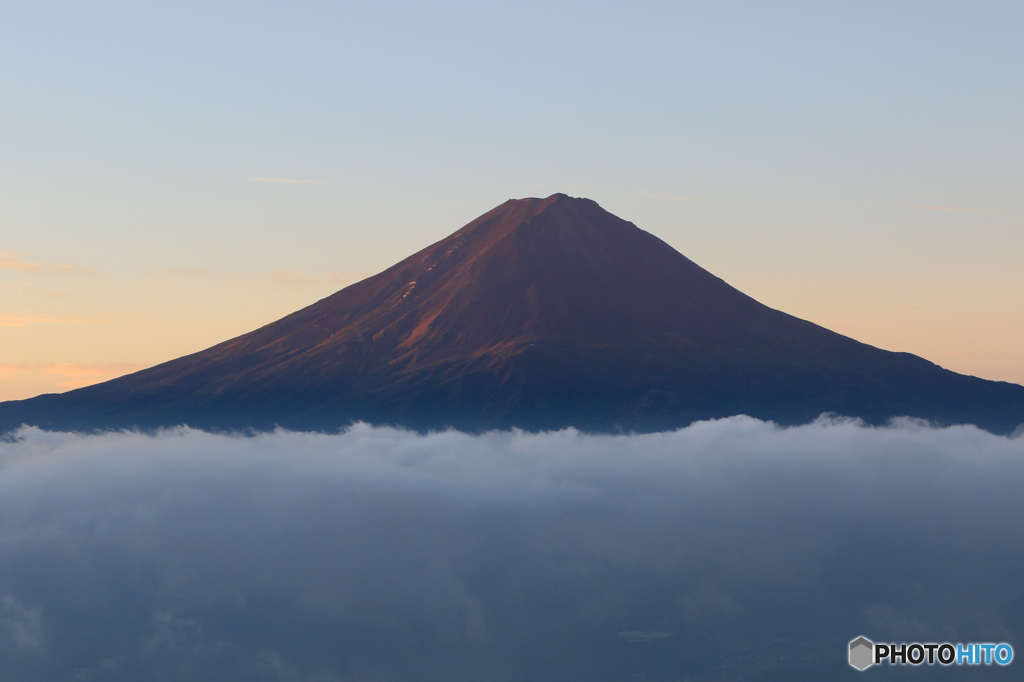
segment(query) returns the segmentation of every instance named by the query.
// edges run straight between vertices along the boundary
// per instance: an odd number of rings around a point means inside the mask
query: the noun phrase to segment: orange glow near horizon
[[[122,276],[68,280],[72,271],[43,267],[17,270],[22,281],[0,276],[0,290],[11,312],[0,315],[0,333],[5,351],[0,363],[0,400],[24,399],[43,393],[60,392],[96,383],[195,352],[265,325],[336,291],[340,287],[375,273],[378,269],[310,274],[297,269],[276,269],[263,274],[229,277],[205,267],[169,267],[143,278]],[[1016,288],[969,288],[954,282],[943,292],[940,281],[907,287],[904,273],[870,272],[863,284],[791,268],[770,273],[750,269],[724,261],[700,264],[765,304],[869,344],[890,350],[914,353],[951,370],[988,379],[1024,383],[1024,318],[1005,313],[1019,305]],[[855,296],[847,288],[860,290]]]

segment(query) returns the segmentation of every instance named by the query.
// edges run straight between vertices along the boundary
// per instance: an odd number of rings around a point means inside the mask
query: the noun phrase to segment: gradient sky
[[[0,400],[80,386],[190,353],[272,321],[391,264],[448,234],[505,199],[564,192],[589,198],[665,240],[702,266],[766,304],[883,348],[912,352],[960,372],[1024,384],[1024,40],[1024,3],[1008,2],[518,2],[352,3],[342,2],[6,3],[0,13]]]

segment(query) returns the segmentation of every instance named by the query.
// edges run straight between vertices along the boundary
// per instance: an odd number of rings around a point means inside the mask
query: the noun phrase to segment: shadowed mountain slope
[[[357,420],[427,429],[451,426],[470,431],[517,426],[533,430],[570,426],[597,431],[669,429],[697,420],[743,413],[788,424],[810,421],[823,412],[860,417],[875,424],[903,414],[944,423],[973,423],[996,432],[1008,432],[1024,421],[1024,387],[956,374],[915,356],[877,349],[762,305],[701,268],[652,235],[607,212],[593,201],[557,194],[545,199],[511,200],[392,267],[264,327],[200,352],[107,382],[65,393],[0,404],[0,431],[26,423],[50,428],[85,429],[186,424],[214,429],[259,428],[335,429]]]

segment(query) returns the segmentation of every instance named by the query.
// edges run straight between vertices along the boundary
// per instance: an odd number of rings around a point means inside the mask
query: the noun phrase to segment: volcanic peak
[[[683,426],[695,420],[745,414],[789,424],[806,422],[826,411],[879,423],[902,414],[947,423],[969,422],[1001,432],[1011,432],[1024,418],[1024,387],[956,375],[916,356],[880,350],[762,305],[701,268],[661,240],[585,199],[558,195],[508,201],[384,271],[264,327],[198,353],[98,385],[0,406],[0,430],[27,423],[53,428],[109,428],[187,424],[210,428],[293,428],[334,429],[357,420],[429,429],[451,426],[472,431],[507,427],[659,430]]]

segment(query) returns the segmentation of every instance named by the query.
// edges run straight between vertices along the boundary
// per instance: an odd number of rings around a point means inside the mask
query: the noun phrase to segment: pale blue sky
[[[40,368],[152,364],[257,327],[434,242],[506,198],[565,192],[588,197],[661,237],[705,267],[768,304],[886,348],[913,351],[948,367],[992,378],[1024,381],[1024,191],[1024,2],[934,2],[331,3],[321,2],[5,3],[0,10],[0,252],[0,368],[1,397],[24,397],[62,374]]]

